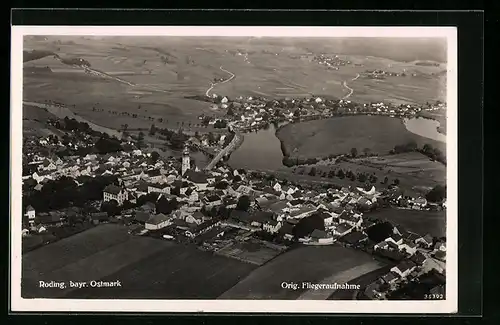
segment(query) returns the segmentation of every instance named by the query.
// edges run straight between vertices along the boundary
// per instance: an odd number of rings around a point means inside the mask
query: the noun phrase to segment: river
[[[262,129],[256,132],[243,133],[244,140],[241,146],[237,150],[232,153],[228,162],[233,168],[239,168],[261,170],[276,170],[286,168],[282,165],[283,153],[282,155],[280,140],[275,136],[276,129],[274,125],[271,123],[268,129]]]
[[[404,123],[407,130],[413,133],[423,137],[446,143],[446,135],[438,132],[437,129],[440,125],[439,121],[420,117],[415,118],[405,119]]]

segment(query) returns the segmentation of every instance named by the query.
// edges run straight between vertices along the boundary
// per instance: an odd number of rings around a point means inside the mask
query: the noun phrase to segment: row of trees
[[[371,174],[363,172],[354,173],[353,171],[349,170],[340,169],[336,170],[331,170],[328,172],[319,170],[315,167],[312,167],[307,174],[310,176],[315,176],[331,178],[348,179],[352,181],[358,181],[362,183],[369,183],[374,184],[378,182],[378,177],[373,173]],[[387,176],[382,180],[381,179],[380,184],[389,184],[389,180]],[[397,178],[393,180],[393,185],[399,185],[400,180]],[[305,174],[305,169],[299,169],[296,171],[300,174]]]
[[[444,153],[440,149],[432,147],[432,145],[428,144],[423,145],[420,149],[415,141],[411,141],[406,144],[400,145],[396,145],[390,152],[390,154],[396,154],[410,152],[419,152],[425,155],[433,160],[438,161],[446,165],[446,157]]]

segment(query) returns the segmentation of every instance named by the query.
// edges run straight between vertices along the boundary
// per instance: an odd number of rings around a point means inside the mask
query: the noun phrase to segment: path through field
[[[231,71],[225,70],[221,65],[219,69],[231,75],[232,76],[228,79],[218,83],[211,83],[211,85],[209,89],[208,88],[205,94],[208,98],[209,96],[209,94],[213,89],[216,85],[223,84],[232,80],[235,76],[236,75],[230,72]]]
[[[342,85],[349,90],[349,93],[341,99],[346,99],[350,97],[353,94],[354,90],[348,86],[346,81],[343,81]],[[352,81],[354,81],[360,77],[360,76],[359,72],[356,77],[351,80]]]

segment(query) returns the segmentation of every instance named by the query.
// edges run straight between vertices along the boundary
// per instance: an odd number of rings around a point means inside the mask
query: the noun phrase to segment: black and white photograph
[[[457,74],[456,29],[448,27],[121,27],[13,26],[12,31],[12,144],[12,304],[26,311],[148,311],[359,312],[455,312],[457,308]]]

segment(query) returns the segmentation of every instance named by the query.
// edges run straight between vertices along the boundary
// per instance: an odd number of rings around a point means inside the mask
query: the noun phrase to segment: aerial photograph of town
[[[426,300],[446,300],[446,192],[447,38],[333,37],[285,37],[36,35],[23,38],[22,141],[22,216],[22,227],[14,230],[22,239],[21,294],[23,298],[96,299]]]

